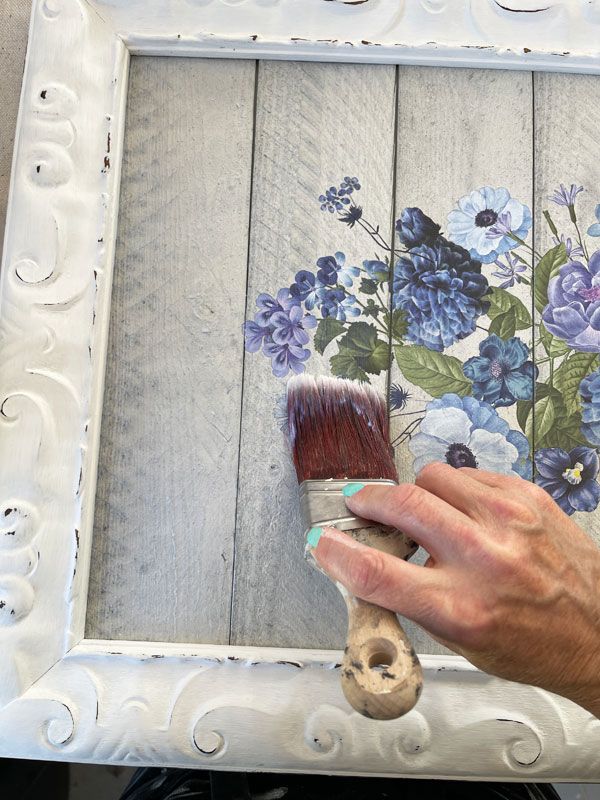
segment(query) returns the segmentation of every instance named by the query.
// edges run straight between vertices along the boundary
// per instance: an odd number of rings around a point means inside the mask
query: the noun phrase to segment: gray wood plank
[[[242,323],[244,315],[255,76],[255,63],[188,59],[133,58],[131,69],[121,204],[103,418],[89,602],[86,635],[90,637],[222,643],[228,640],[243,357]]]
[[[356,197],[369,219],[380,224],[389,241],[391,233],[395,70],[391,67],[260,62],[259,71],[255,160],[250,248],[247,319],[254,318],[256,296],[263,291],[273,295],[281,287],[289,286],[299,269],[315,270],[316,258],[341,250],[353,266],[373,257],[374,245],[363,229],[343,227],[333,214],[319,211],[318,194],[346,176],[359,176],[363,187]],[[330,582],[303,561],[304,543],[299,515],[296,479],[286,444],[273,418],[273,407],[284,391],[284,380],[273,377],[269,361],[260,353],[246,355],[245,370],[231,642],[238,644],[309,647],[343,647],[347,615],[337,591]],[[329,371],[330,348],[321,359],[313,350],[306,369],[315,375]],[[380,375],[379,386],[385,387],[386,375]]]
[[[543,254],[554,245],[553,235],[543,216],[544,209],[549,211],[559,233],[572,240],[572,246],[578,246],[578,234],[566,207],[561,207],[549,199],[562,182],[568,189],[573,183],[585,189],[576,196],[575,210],[579,228],[589,255],[600,249],[600,239],[586,235],[590,224],[598,222],[593,211],[600,202],[600,147],[598,137],[600,129],[600,78],[593,76],[539,73],[534,75],[535,127],[535,150],[536,248]],[[600,507],[592,512],[575,512],[573,519],[586,530],[600,546]],[[547,355],[540,341],[535,345],[540,371],[540,380],[546,381],[550,374],[550,362],[541,362]],[[554,371],[558,370],[563,357],[558,357],[553,364]],[[581,255],[573,254],[573,260],[582,261]],[[538,323],[541,315],[535,314]]]
[[[530,73],[415,67],[399,67],[398,92],[397,208],[398,215],[404,207],[417,206],[442,226],[442,233],[448,230],[447,216],[461,197],[484,186],[506,187],[512,196],[532,209],[532,79]],[[409,391],[411,396],[405,408],[392,415],[392,435],[397,438],[412,420],[419,420],[430,396],[405,378],[394,361],[391,372],[391,381]],[[478,354],[478,345],[488,334],[480,329],[443,351],[463,361]],[[417,626],[407,620],[406,625],[418,652],[427,653],[448,652]],[[396,448],[399,475],[406,481],[414,481],[413,457],[406,442]],[[529,287],[523,286],[510,288],[530,309],[531,299]],[[502,409],[502,416],[518,429],[514,407]],[[500,281],[491,275],[495,265],[487,264],[482,268],[491,285],[499,286]],[[517,335],[531,347],[531,330],[519,330]],[[426,555],[420,550],[415,559],[422,564]],[[484,317],[478,322],[487,328],[489,321]]]

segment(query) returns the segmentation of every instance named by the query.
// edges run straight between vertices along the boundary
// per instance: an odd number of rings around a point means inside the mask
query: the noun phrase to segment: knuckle
[[[359,552],[350,564],[349,575],[351,586],[354,593],[367,600],[375,594],[381,587],[384,579],[385,569],[385,561],[382,553],[371,548]]]
[[[438,461],[434,461],[426,465],[421,469],[416,478],[416,484],[435,482],[447,474],[448,470],[453,468],[448,465]]]
[[[405,510],[407,506],[413,510],[420,505],[422,498],[422,491],[417,485],[406,483],[392,488],[389,493],[389,499],[390,509],[397,513]]]
[[[461,603],[454,613],[455,625],[454,634],[457,642],[463,646],[475,649],[486,649],[494,639],[496,628],[496,621],[493,613],[484,603],[472,600],[468,605]]]

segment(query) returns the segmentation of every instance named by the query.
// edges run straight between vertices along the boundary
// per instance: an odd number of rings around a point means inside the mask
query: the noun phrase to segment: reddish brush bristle
[[[385,399],[369,386],[348,380],[332,378],[314,378],[303,375],[290,379],[287,389],[289,436],[298,480],[340,478],[398,479],[390,443],[387,411]]]

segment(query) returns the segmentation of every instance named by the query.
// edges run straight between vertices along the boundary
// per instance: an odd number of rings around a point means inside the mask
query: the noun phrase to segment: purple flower
[[[342,289],[323,289],[321,292],[321,313],[323,317],[331,317],[343,322],[349,317],[355,317],[360,315],[360,309],[355,307],[356,297],[349,295]]]
[[[266,293],[262,293],[257,297],[256,304],[259,310],[255,315],[255,322],[262,327],[268,326],[272,315],[277,312],[289,310],[292,306],[300,304],[300,300],[296,297],[292,296],[288,288],[283,288],[278,291],[276,298]]]
[[[596,251],[591,257],[587,266],[578,261],[570,261],[560,268],[558,275],[551,279],[548,288],[548,305],[543,309],[542,318],[545,326],[549,332],[565,341],[573,349],[584,352],[600,352],[600,251]]]
[[[407,207],[401,212],[400,217],[396,222],[395,227],[401,242],[407,247],[410,248],[424,244],[433,244],[440,232],[440,225],[437,224],[417,207]]]
[[[357,267],[351,266],[345,267],[345,257],[344,253],[337,251],[334,256],[328,256],[322,257],[317,260],[317,265],[319,269],[317,273],[317,279],[323,286],[334,286],[340,283],[348,287],[352,287],[353,278],[358,276],[360,271]]]
[[[289,345],[305,345],[309,340],[309,335],[306,329],[315,327],[317,323],[316,318],[310,314],[304,315],[300,306],[293,306],[287,311],[280,311],[273,314],[270,320],[272,330],[271,334],[273,342],[278,345],[288,344]]]
[[[281,344],[266,340],[263,349],[264,354],[271,358],[271,362],[273,374],[277,377],[285,377],[290,370],[298,375],[306,369],[303,363],[310,357],[310,351],[297,345]]]
[[[529,359],[529,348],[517,336],[504,341],[494,334],[490,334],[479,346],[480,355],[468,359],[463,366],[463,371],[466,377],[473,381],[473,396],[489,403],[494,407],[509,406],[519,400],[531,400],[533,396],[533,389],[538,370]]]
[[[565,234],[561,234],[560,238],[554,236],[552,239],[553,243],[556,245],[563,243],[565,246],[566,253],[568,258],[575,257],[580,257],[584,256],[584,251],[580,245],[573,245],[571,238],[565,238]]]
[[[525,272],[527,268],[526,265],[521,263],[519,258],[507,252],[505,256],[507,263],[505,264],[501,262],[497,259],[494,263],[497,268],[491,275],[502,281],[498,287],[504,289],[514,286],[515,280],[520,283],[519,274]]]
[[[306,270],[300,270],[295,277],[295,283],[290,286],[290,295],[295,298],[304,303],[306,309],[311,310],[318,304],[319,296],[319,290],[322,286],[321,282],[316,279],[314,274]]]
[[[534,457],[537,471],[534,481],[549,493],[565,513],[570,515],[577,511],[585,511],[590,512],[596,509],[600,500],[600,485],[596,480],[600,466],[598,456],[594,449],[583,446],[578,446],[568,452],[560,448],[547,448],[538,450]]]
[[[245,338],[245,349],[250,353],[258,352],[262,346],[264,338],[270,335],[270,328],[261,326],[252,321],[248,321],[243,324],[243,330]]]
[[[558,205],[568,207],[572,207],[574,206],[577,194],[583,191],[583,187],[572,183],[568,190],[561,182],[559,189],[555,189],[553,195],[549,196],[550,200]]]
[[[595,216],[598,221],[594,224],[590,225],[587,231],[588,235],[595,237],[600,236],[600,204],[597,204],[595,211]]]

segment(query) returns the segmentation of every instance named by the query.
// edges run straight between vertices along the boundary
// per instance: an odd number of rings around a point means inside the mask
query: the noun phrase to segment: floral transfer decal
[[[563,218],[568,229],[560,231],[548,210],[543,212],[553,237],[553,247],[541,255],[528,240],[533,220],[530,209],[502,187],[483,186],[460,198],[448,213],[444,229],[417,207],[405,208],[396,221],[394,243],[387,242],[378,225],[369,221],[356,201],[360,179],[348,176],[318,197],[321,211],[351,228],[359,226],[375,248],[374,256],[352,265],[341,250],[318,258],[313,268],[299,270],[290,286],[257,296],[255,318],[243,324],[247,352],[262,352],[270,361],[273,374],[281,378],[304,371],[313,351],[328,359],[330,374],[365,382],[389,369],[394,358],[404,381],[390,385],[389,402],[392,415],[410,420],[392,444],[398,446],[408,443],[416,472],[432,461],[479,468],[536,480],[567,513],[595,510],[600,500],[599,466],[600,424],[600,248],[592,253],[577,218],[576,204],[583,187],[562,185],[548,199],[557,207],[553,216]],[[473,345],[471,358],[454,356],[455,346],[478,330],[485,332],[484,338]],[[531,311],[513,291],[518,284],[531,286],[539,321],[533,323]],[[422,410],[404,412],[416,386],[429,398]],[[533,328],[534,340],[542,344],[536,359],[521,336]],[[600,204],[586,235],[600,238]],[[285,404],[279,402],[275,414],[284,426],[286,419]],[[536,452],[532,462],[530,446],[535,426]]]

